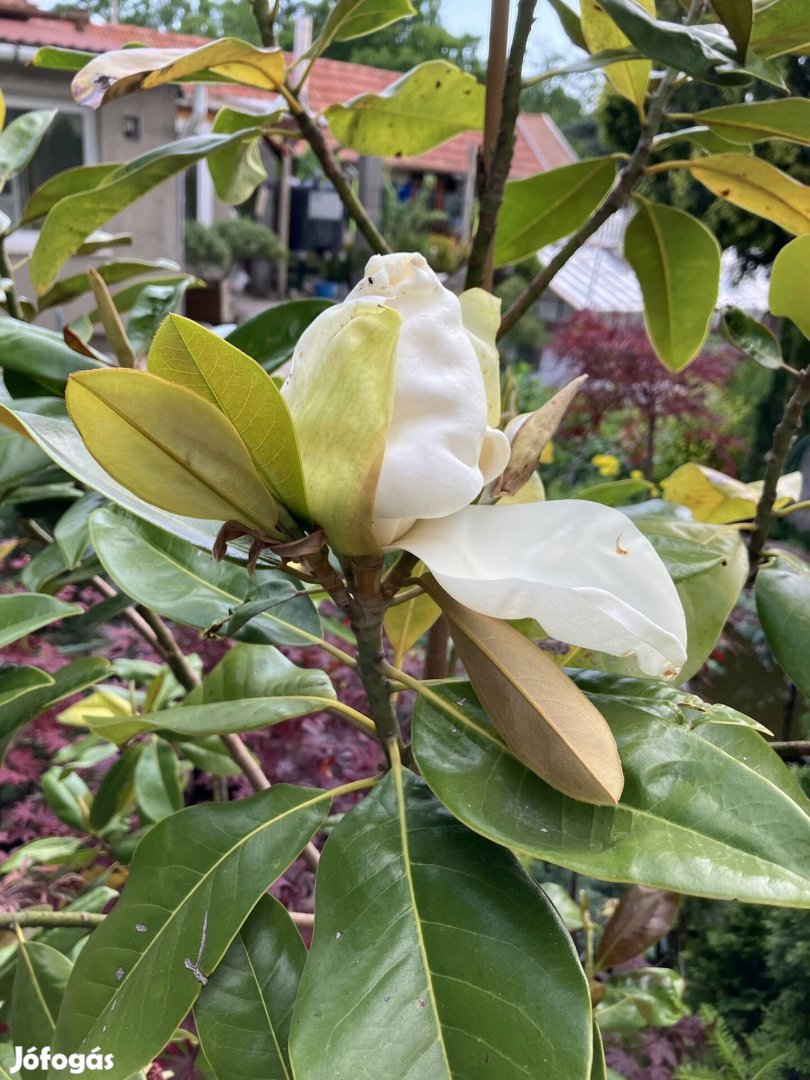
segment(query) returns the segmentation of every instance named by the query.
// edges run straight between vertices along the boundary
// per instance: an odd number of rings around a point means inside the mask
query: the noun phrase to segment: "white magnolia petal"
[[[485,481],[478,463],[487,427],[487,399],[480,366],[473,344],[462,322],[460,299],[444,288],[423,257],[417,254],[394,254],[370,258],[362,281],[351,291],[347,300],[376,300],[397,310],[403,319],[397,352],[394,405],[376,497],[377,519],[431,518],[445,516],[463,507],[478,495]]]
[[[635,655],[642,672],[672,678],[686,660],[686,627],[684,613],[673,582],[649,541],[625,515],[611,508],[577,499],[524,505],[469,506],[442,520],[418,521],[396,543],[425,562],[441,586],[457,600],[476,611],[504,619],[535,618],[551,636],[571,644],[615,655]]]
[[[497,345],[497,334],[501,319],[501,299],[480,288],[473,288],[459,294],[463,323],[475,349],[481,369],[486,390],[488,423],[494,427],[499,424],[501,416],[500,360]]]

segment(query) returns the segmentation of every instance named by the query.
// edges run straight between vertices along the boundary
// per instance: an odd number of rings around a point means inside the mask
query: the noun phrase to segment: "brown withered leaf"
[[[660,940],[671,930],[677,918],[681,896],[675,892],[635,885],[627,893],[617,907],[604,929],[596,953],[597,971],[630,961]]]
[[[512,495],[525,485],[537,467],[541,453],[554,434],[572,400],[588,375],[580,375],[565,386],[547,402],[527,418],[513,439],[510,459],[493,492],[493,499],[503,495]]]
[[[613,735],[603,716],[548,655],[504,621],[472,611],[451,598],[430,575],[419,580],[447,617],[453,641],[479,699],[512,753],[552,787],[576,799],[598,805],[616,805],[623,788],[623,772]]]

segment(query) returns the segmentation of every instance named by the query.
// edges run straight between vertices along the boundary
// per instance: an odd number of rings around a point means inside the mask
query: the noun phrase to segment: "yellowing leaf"
[[[581,801],[602,805],[615,805],[622,791],[623,775],[614,738],[603,716],[548,655],[539,649],[513,627],[500,620],[470,610],[448,596],[430,576],[421,581],[448,618],[452,639],[479,699],[513,754],[552,787]]]
[[[782,138],[810,146],[810,99],[791,97],[769,101],[745,103],[708,109],[695,114],[694,119],[707,126],[714,132],[730,143],[749,144],[769,139]]]
[[[389,640],[394,649],[394,662],[397,667],[401,666],[402,657],[414,646],[419,639],[436,621],[441,615],[441,610],[430,596],[423,594],[408,601],[388,608],[384,618],[384,629]],[[413,576],[425,573],[424,564],[420,562],[414,567]]]
[[[753,519],[762,488],[762,481],[746,484],[722,473],[691,461],[678,468],[660,484],[665,500],[688,507],[696,521],[719,524]],[[776,508],[780,508],[797,498],[801,480],[800,474],[794,473],[781,477],[777,489]]]
[[[370,302],[357,302],[349,308],[337,307],[326,310],[307,330],[303,346],[319,355],[321,363],[297,366],[283,390],[294,420],[307,488],[307,499],[314,521],[324,528],[332,546],[343,555],[379,553],[380,549],[373,529],[374,502],[393,406],[395,359],[402,317],[393,309]]]
[[[6,111],[6,104],[5,97],[0,90],[0,132],[5,125]]]
[[[592,53],[607,50],[627,48],[630,44],[629,40],[605,11],[598,0],[581,0],[581,26],[588,49]],[[652,64],[647,60],[621,62],[610,65],[604,71],[616,92],[634,103],[642,113]],[[639,4],[650,14],[655,15],[655,0],[639,0]]]
[[[417,66],[380,94],[363,94],[343,104],[332,104],[326,111],[326,118],[336,139],[346,147],[366,155],[400,157],[420,154],[465,131],[482,129],[485,89],[473,76],[442,60],[431,60]]]
[[[769,298],[769,304],[772,314],[790,319],[806,337],[810,339],[810,236],[806,235],[796,238],[779,251],[772,267]]]
[[[74,373],[69,381],[66,395],[69,412],[89,452],[110,476],[141,498],[169,512],[221,521],[234,520],[267,533],[273,533],[277,517],[275,502],[264,487],[237,432],[217,408],[190,391],[143,372],[121,369]]]
[[[545,488],[539,473],[535,472],[529,477],[527,482],[512,495],[504,495],[497,499],[498,505],[514,505],[545,501]],[[541,454],[540,463],[544,464],[543,456]],[[546,455],[546,450],[542,453]]]
[[[722,153],[692,160],[687,167],[693,176],[716,195],[770,221],[795,234],[810,233],[810,189],[760,158],[740,153]]]
[[[111,51],[98,56],[80,70],[74,78],[71,87],[74,99],[80,104],[96,108],[109,101],[141,89],[148,89],[173,82],[203,81],[208,82],[233,82],[274,92],[284,83],[285,71],[283,55],[279,49],[262,49],[237,39],[225,38],[210,42],[196,49],[166,49],[134,48]]]
[[[217,407],[237,431],[249,454],[258,473],[270,491],[300,519],[309,521],[304,481],[295,432],[288,408],[277,387],[256,361],[217,335],[188,319],[178,315],[170,315],[162,324],[154,340],[148,359],[148,371],[162,379],[186,388]]]
[[[132,716],[132,708],[129,702],[119,694],[108,690],[96,690],[67,708],[58,715],[59,721],[70,726],[83,726],[88,727],[95,732],[100,722]],[[142,727],[135,720],[133,728],[116,741],[123,742]]]
[[[652,344],[663,363],[672,371],[679,371],[696,357],[706,340],[719,289],[721,251],[716,238],[700,221],[683,211],[637,198],[638,209],[625,234],[624,254],[636,274],[643,294],[645,323]]]

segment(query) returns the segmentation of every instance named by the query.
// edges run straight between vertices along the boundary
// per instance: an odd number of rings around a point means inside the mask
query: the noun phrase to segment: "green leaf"
[[[744,85],[751,81],[752,74],[784,86],[780,75],[774,67],[749,54],[744,67],[735,60],[736,48],[722,28],[715,26],[688,26],[656,19],[632,0],[600,0],[604,9],[637,49],[651,59],[676,68],[698,80],[721,85]]]
[[[685,142],[691,143],[709,153],[718,153],[738,149],[735,145],[722,138],[705,126],[698,125],[660,134],[653,139],[653,151],[657,152],[665,148]]]
[[[805,0],[755,0],[755,17],[751,40],[752,49],[763,56],[774,57],[789,53],[806,54],[810,48],[810,20]]]
[[[547,171],[524,179],[507,182],[499,218],[495,247],[495,263],[500,267],[535,255],[539,249],[570,233],[583,223],[603,200],[613,183],[615,176],[615,162],[610,158],[597,158]]]
[[[723,310],[721,325],[721,332],[725,340],[735,348],[764,368],[776,371],[784,365],[780,344],[771,330],[739,308],[730,307]]]
[[[178,309],[188,288],[198,283],[197,279],[186,275],[173,281],[147,283],[142,286],[131,307],[129,319],[127,323],[127,334],[136,353],[142,355],[147,354],[160,325],[167,316]]]
[[[0,875],[8,874],[23,867],[27,868],[38,865],[58,865],[71,862],[82,847],[82,841],[75,837],[45,837],[28,842],[16,848],[5,862],[0,865]]]
[[[686,581],[718,566],[725,563],[726,556],[715,549],[709,548],[697,541],[666,533],[647,532],[648,538],[665,565],[675,584]]]
[[[468,832],[432,799],[423,782],[398,766],[341,822],[327,841],[318,874],[318,910],[313,941],[294,1011],[290,1050],[295,1075],[311,1080],[360,1076],[417,1077],[422,1080],[488,1076],[509,1080],[546,1074],[578,1080],[589,1077],[592,1051],[590,1006],[584,976],[569,938],[547,898],[510,855]],[[387,1031],[385,1040],[369,1034]]]
[[[810,568],[805,560],[787,551],[778,551],[757,574],[755,584],[755,595],[758,614],[768,642],[780,667],[796,685],[802,694],[810,700],[810,666],[807,661],[810,654]]]
[[[583,928],[582,913],[578,903],[573,899],[562,885],[554,882],[542,882],[541,888],[551,901],[564,924],[569,931],[575,931]]]
[[[405,17],[416,14],[415,9],[410,0],[338,0],[329,10],[323,28],[306,56],[320,56],[333,41],[344,41],[367,35]]]
[[[136,767],[145,747],[143,743],[130,745],[124,750],[101,780],[90,810],[89,823],[91,830],[97,832],[105,828],[113,818],[132,809],[134,801],[134,780]]]
[[[53,766],[42,775],[40,782],[43,799],[61,821],[79,831],[87,831],[88,821],[88,808],[92,798],[90,790],[78,772],[57,766]]]
[[[148,370],[162,379],[190,390],[215,406],[231,423],[238,433],[260,477],[268,489],[301,520],[309,521],[305,484],[295,432],[288,408],[277,387],[256,361],[228,342],[188,319],[175,315],[167,318],[158,332],[149,355]]]
[[[342,145],[362,154],[397,158],[418,155],[465,131],[481,131],[483,124],[485,88],[470,75],[444,60],[432,60],[418,65],[379,94],[363,94],[345,103],[329,105],[325,115],[334,136]]]
[[[441,801],[465,824],[497,842],[594,878],[643,884],[689,894],[764,904],[810,907],[810,806],[787,768],[757,733],[746,727],[706,723],[694,730],[662,717],[641,698],[636,704],[599,698],[600,709],[610,725],[618,745],[625,776],[624,790],[616,808],[590,806],[557,793],[517,761],[499,738],[467,682],[453,681],[432,687],[432,696],[418,699],[414,717],[414,752],[421,772]]]
[[[62,171],[44,181],[31,195],[24,209],[20,224],[25,226],[43,216],[63,197],[96,187],[123,166],[121,162],[106,162],[101,164],[83,165]]]
[[[712,6],[727,29],[736,47],[739,58],[744,62],[747,52],[753,24],[753,0],[712,0]]]
[[[0,666],[0,707],[5,706],[20,697],[34,690],[53,685],[54,679],[46,672],[34,667],[19,665]]]
[[[769,304],[772,314],[790,319],[801,331],[805,337],[810,338],[810,313],[808,309],[806,287],[807,276],[810,271],[810,237],[802,236],[793,240],[780,250],[773,264],[770,283]]]
[[[18,954],[11,1000],[10,1027],[13,1040],[25,1049],[30,1046],[40,1048],[51,1044],[59,1010],[72,967],[70,960],[51,946],[38,941],[21,941],[18,945]],[[48,1069],[26,1069],[23,1074],[27,1077],[45,1078]]]
[[[721,250],[716,238],[700,221],[683,211],[636,197],[638,209],[625,234],[624,255],[636,274],[643,294],[645,323],[652,344],[658,356],[670,371],[680,371],[698,355],[707,338],[719,290]]]
[[[707,126],[729,143],[750,144],[769,139],[785,139],[805,145],[810,145],[810,99],[791,97],[774,100],[716,107],[696,113],[694,119]]]
[[[175,744],[176,748],[197,768],[221,777],[233,777],[241,774],[241,769],[226,752],[224,746],[218,737],[200,738],[195,738],[194,742],[178,740]]]
[[[10,318],[2,318],[0,322],[0,355],[3,369],[24,375],[34,383],[39,391],[60,396],[64,394],[66,382],[70,374],[76,371],[94,369],[101,366],[92,359],[79,355],[66,345],[61,335],[43,328]]]
[[[118,313],[134,312],[137,307],[142,316],[155,307],[158,300],[164,304],[183,296],[186,288],[199,283],[199,279],[187,273],[162,275],[156,278],[148,278],[121,289],[111,297]],[[87,326],[85,337],[90,338],[92,331],[92,326],[100,321],[100,311],[96,308],[73,322],[72,327],[77,334]],[[159,321],[168,312],[164,310],[151,329],[148,345]],[[157,290],[167,290],[150,294],[145,291],[152,286]],[[145,304],[145,293],[147,299],[151,297],[151,303]]]
[[[69,412],[86,446],[102,468],[136,495],[170,512],[220,521],[236,520],[259,531],[276,535],[277,506],[263,485],[236,430],[220,410],[194,392],[141,371],[121,369],[75,374],[68,385],[66,398]]]
[[[133,277],[139,277],[159,270],[180,271],[179,265],[171,260],[165,259],[146,260],[140,259],[130,259],[122,261],[107,263],[100,266],[97,271],[106,285],[113,285]],[[89,274],[85,271],[59,281],[39,299],[38,307],[41,312],[50,307],[67,303],[90,290]]]
[[[96,492],[88,492],[73,503],[69,509],[61,516],[54,529],[54,538],[63,558],[65,566],[70,569],[74,569],[78,566],[89,543],[89,518],[92,512],[100,506],[103,501]]]
[[[579,15],[569,7],[561,0],[549,0],[550,5],[558,16],[563,30],[571,42],[577,47],[587,51],[587,44],[585,40]]]
[[[190,807],[154,825],[136,849],[122,897],[104,923],[93,932],[78,959],[68,985],[54,1040],[55,1051],[86,1053],[98,1044],[115,1057],[115,1066],[106,1072],[110,1080],[125,1080],[159,1054],[194,1003],[206,979],[222,959],[236,933],[261,896],[295,858],[324,822],[331,800],[331,792],[280,785],[239,802]]]
[[[722,153],[692,160],[687,166],[691,174],[714,194],[740,207],[764,218],[792,233],[801,234],[810,232],[810,188],[789,176],[764,160],[755,156],[737,153]]]
[[[50,70],[73,71],[78,71],[96,57],[96,53],[48,46],[38,49],[31,62],[32,66]]]
[[[648,495],[654,486],[651,482],[643,480],[627,479],[612,481],[590,485],[575,492],[573,497],[610,506],[622,506],[642,494]]]
[[[67,603],[49,595],[33,593],[11,593],[0,596],[0,647],[4,647],[19,639],[27,636],[37,630],[58,620],[81,614],[83,610],[80,605]]]
[[[214,543],[219,526],[211,522],[170,514],[137,497],[115,481],[99,466],[87,450],[77,430],[69,420],[44,416],[26,412],[13,412],[0,404],[0,423],[30,438],[57,464],[72,476],[143,519],[156,524],[195,545],[210,551]]]
[[[30,265],[30,275],[38,295],[46,293],[54,283],[62,266],[75,253],[90,234],[141,196],[172,176],[190,166],[209,154],[246,137],[241,132],[231,136],[209,134],[188,137],[151,150],[112,172],[96,187],[65,196],[50,209],[41,229]]]
[[[291,1080],[287,1047],[292,1011],[307,955],[306,947],[285,908],[270,895],[261,898],[199,996],[194,1009],[195,1024],[204,1054],[215,1080]]]
[[[257,617],[241,633],[242,639],[259,643],[298,646],[317,643],[320,626],[316,610],[308,596],[291,596],[297,590],[286,577],[274,570],[260,570],[251,578],[246,569],[228,562],[216,563],[206,554],[153,526],[140,522],[117,510],[106,508],[95,512],[90,523],[92,543],[106,571],[119,587],[136,601],[175,621],[204,630],[213,624],[226,620],[231,609],[240,603],[253,591],[289,582],[291,597],[288,601]]]
[[[134,795],[140,814],[149,821],[156,822],[160,821],[183,807],[183,793],[180,783],[177,758],[171,746],[164,740],[158,737],[153,737],[147,741],[137,761],[134,777]]]
[[[305,299],[284,302],[269,308],[241,324],[228,335],[227,341],[260,363],[270,374],[291,358],[296,343],[305,329],[320,313],[333,305],[332,301],[319,299]]]
[[[581,0],[581,25],[589,53],[594,53],[603,50],[617,50],[627,48],[629,40],[597,0]],[[652,64],[646,59],[611,64],[604,73],[617,93],[631,101],[642,116]],[[640,6],[655,17],[655,0],[640,0]]]
[[[602,1000],[595,1010],[595,1018],[601,1032],[612,1031],[626,1037],[643,1028],[671,1026],[690,1013],[684,999],[685,981],[677,972],[667,968],[642,968],[611,977]]]
[[[35,153],[45,133],[57,114],[57,109],[28,111],[13,121],[0,133],[0,189],[5,186],[6,182],[24,169]]]
[[[108,660],[96,657],[81,659],[65,666],[53,673],[51,682],[19,696],[12,701],[4,704],[0,721],[0,762],[1,764],[11,740],[21,726],[33,719],[50,706],[98,681],[109,673],[110,667]]]
[[[285,79],[284,55],[279,48],[260,48],[241,40],[224,37],[192,49],[154,48],[121,49],[103,53],[89,61],[74,78],[71,85],[72,95],[79,104],[95,108],[141,89],[149,89],[170,83],[208,82],[225,83],[233,82],[267,91],[278,92]]]
[[[261,131],[256,128],[262,122],[269,124],[282,114],[276,113],[271,117],[259,117],[223,107],[217,114],[211,131],[218,134],[229,134],[247,129],[256,130],[256,138],[236,144],[208,156],[207,165],[217,196],[228,205],[238,206],[245,202],[268,177],[262,160],[260,148]]]

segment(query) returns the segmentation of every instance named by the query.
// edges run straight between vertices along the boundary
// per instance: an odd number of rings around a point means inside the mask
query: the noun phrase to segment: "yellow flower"
[[[634,480],[644,480],[645,476],[642,470],[636,469],[630,471],[630,478]]]
[[[596,467],[601,476],[612,479],[616,477],[620,474],[621,468],[620,461],[615,455],[605,454],[597,454],[591,460],[591,464]]]

